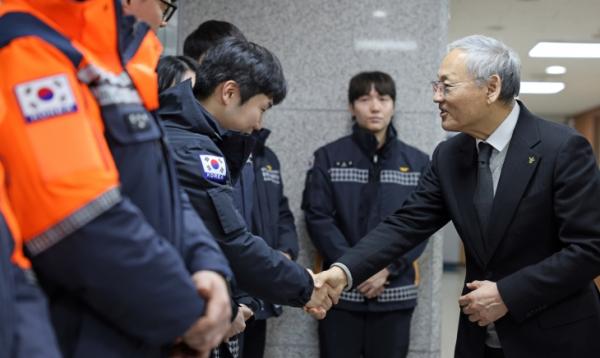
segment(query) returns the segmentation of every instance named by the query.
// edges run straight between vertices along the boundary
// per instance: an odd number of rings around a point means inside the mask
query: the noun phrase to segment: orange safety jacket
[[[187,330],[204,310],[204,301],[199,297],[179,252],[198,247],[195,241],[176,245],[168,227],[160,232],[159,227],[166,215],[176,216],[168,202],[154,200],[154,193],[143,189],[148,182],[157,183],[155,176],[140,172],[138,163],[147,163],[144,156],[126,156],[153,147],[152,168],[165,168],[160,156],[169,149],[162,146],[160,127],[148,111],[157,105],[156,75],[148,69],[159,48],[151,36],[123,38],[121,32],[121,0],[74,1],[70,0],[9,0],[0,5],[0,96],[6,100],[6,110],[0,117],[0,158],[7,174],[8,197],[32,261],[45,285],[55,293],[49,302],[65,355],[92,357],[152,355]],[[150,217],[134,199],[132,193],[140,197],[149,196],[148,205],[167,214]],[[194,252],[188,256],[194,272],[210,266],[202,263],[206,255]],[[137,38],[140,52],[131,50],[133,59],[124,62],[124,47]],[[136,78],[124,71],[124,63],[130,63]],[[117,168],[127,172],[129,180],[125,181]],[[179,199],[179,191],[172,191],[172,197]],[[170,193],[160,192],[162,199]]]
[[[23,252],[22,239],[16,220],[8,201],[8,195],[6,191],[5,170],[0,159],[0,213],[3,217],[14,242],[14,248],[11,257],[11,261],[23,269],[30,269],[31,265],[30,261],[25,256]],[[4,99],[1,95],[0,98],[0,122],[6,112],[6,107]],[[2,83],[2,77],[0,77],[0,83]]]
[[[73,67],[83,68],[91,63],[101,63],[110,70],[120,67],[117,51],[102,50],[101,41],[97,41],[96,52],[90,51],[75,41],[69,44],[79,51],[68,58],[53,45],[36,37],[35,29],[22,29],[30,32],[3,45],[0,51],[0,75],[2,82],[0,89],[6,108],[0,119],[0,158],[10,176],[7,183],[8,196],[25,243],[32,254],[37,254],[87,224],[121,200],[118,188],[118,173],[103,135],[104,127],[100,111],[95,98],[87,86],[75,78]],[[80,3],[52,0],[41,2],[8,0],[0,8],[0,15],[14,16],[15,27],[19,25],[19,14],[30,14],[41,20],[40,28],[51,26],[64,30],[43,14],[55,14],[59,19],[66,5],[85,7],[85,15],[100,19],[106,16],[114,17],[114,6],[106,6],[111,0]],[[61,21],[71,31],[79,31],[76,18],[71,21]],[[87,31],[100,39],[116,35]],[[46,7],[44,13],[35,10]]]
[[[158,86],[158,80],[156,70],[163,48],[157,36],[151,31],[147,31],[146,35],[143,36],[140,44],[132,43],[124,52],[124,59],[126,69],[132,80],[141,98],[146,109],[150,111],[154,111],[158,109],[159,105]],[[144,30],[140,26],[139,30]]]

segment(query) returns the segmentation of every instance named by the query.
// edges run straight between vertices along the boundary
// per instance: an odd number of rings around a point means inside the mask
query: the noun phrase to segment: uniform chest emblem
[[[335,166],[341,168],[346,168],[353,167],[353,162],[351,161],[336,161]]]
[[[410,170],[411,169],[407,166],[400,166],[399,168],[400,172],[405,173],[409,172]]]
[[[227,170],[224,158],[219,156],[201,154],[200,157],[202,174],[205,179],[222,183],[226,181]]]
[[[66,75],[63,74],[47,77],[19,84],[15,86],[15,93],[21,110],[26,121],[30,123],[44,119],[78,111],[77,110],[77,104],[70,85]]]
[[[271,165],[267,165],[261,168],[261,170],[262,176],[264,181],[273,183],[277,185],[281,184],[280,174],[279,170],[274,170],[272,166]]]

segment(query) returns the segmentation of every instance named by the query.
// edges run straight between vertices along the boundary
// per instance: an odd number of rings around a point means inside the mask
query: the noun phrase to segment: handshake
[[[308,270],[312,277],[314,282],[314,288],[309,302],[304,306],[304,310],[318,320],[325,318],[327,312],[333,305],[338,303],[341,294],[347,284],[347,279],[346,275],[342,269],[336,266],[334,266],[327,270],[314,275],[311,270]]]

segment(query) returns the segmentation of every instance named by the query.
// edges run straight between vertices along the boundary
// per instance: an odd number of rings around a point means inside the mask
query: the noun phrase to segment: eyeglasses
[[[165,23],[168,22],[173,15],[176,11],[177,10],[177,6],[175,5],[173,0],[159,0],[161,8],[163,12],[163,16],[162,19]]]
[[[433,93],[436,94],[440,92],[445,96],[452,92],[452,89],[464,83],[467,83],[476,81],[478,80],[469,80],[465,81],[461,81],[452,83],[445,83],[442,81],[432,81],[430,82],[432,86]]]

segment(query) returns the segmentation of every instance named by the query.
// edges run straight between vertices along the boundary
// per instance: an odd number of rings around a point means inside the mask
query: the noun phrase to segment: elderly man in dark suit
[[[497,40],[482,36],[470,36],[452,43],[440,67],[437,81],[433,82],[434,100],[439,106],[443,129],[462,133],[440,144],[434,152],[431,165],[422,178],[419,186],[402,208],[390,216],[319,277],[340,291],[360,283],[421,242],[451,220],[462,238],[466,253],[466,286],[459,300],[461,311],[455,353],[456,357],[598,357],[600,353],[600,297],[592,279],[600,273],[600,174],[590,145],[584,138],[568,127],[546,121],[534,115],[516,98],[519,92],[520,62],[515,52]]]

